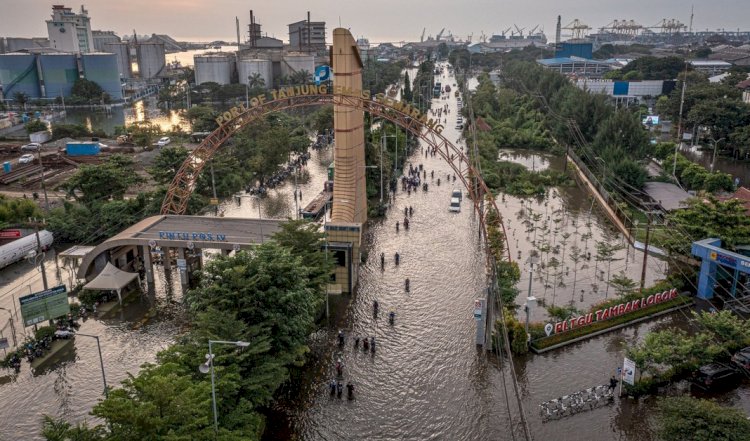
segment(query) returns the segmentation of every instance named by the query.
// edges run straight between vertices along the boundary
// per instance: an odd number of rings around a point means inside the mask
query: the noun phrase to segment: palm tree
[[[26,104],[29,100],[29,96],[26,93],[18,91],[20,92],[16,92],[13,96],[15,102],[19,104],[19,106],[21,106],[23,110],[26,110]]]
[[[258,88],[262,88],[265,87],[265,80],[261,75],[261,74],[256,72],[251,74],[248,77],[248,85],[250,89]]]
[[[300,85],[309,83],[312,76],[310,72],[303,69],[295,72],[291,76],[291,80],[292,84]]]

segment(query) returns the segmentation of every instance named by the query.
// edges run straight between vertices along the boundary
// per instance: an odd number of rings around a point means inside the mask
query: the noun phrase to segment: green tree
[[[264,88],[266,84],[265,85],[265,80],[260,73],[256,72],[255,72],[248,76],[248,87],[252,89],[260,88]]]
[[[44,414],[42,425],[42,435],[46,441],[88,441],[103,440],[106,432],[100,427],[89,427],[86,422],[80,423],[74,426],[64,420],[53,418]]]
[[[112,199],[121,199],[131,186],[141,183],[142,178],[134,172],[134,162],[131,158],[120,155],[112,155],[107,162],[97,165],[82,165],[67,182],[61,186],[67,191],[68,195],[85,204],[90,205]]]
[[[710,196],[706,198],[694,198],[687,201],[687,207],[673,212],[667,215],[667,222],[682,231],[688,236],[681,234],[670,235],[665,238],[665,247],[671,252],[684,255],[689,255],[692,241],[711,237],[720,239],[724,248],[734,250],[736,246],[750,243],[750,219],[747,215],[741,201],[734,199],[720,201],[714,197]]]
[[[42,218],[42,213],[37,204],[32,199],[18,198],[9,198],[8,196],[0,194],[0,228],[5,228],[9,226],[24,224],[30,218]]]
[[[190,124],[194,132],[211,132],[218,127],[215,120],[217,115],[216,111],[207,106],[194,106],[186,112],[185,117]]]
[[[27,133],[29,134],[41,131],[48,131],[47,124],[42,121],[35,119],[25,124],[25,128]]]
[[[624,296],[634,291],[637,285],[635,281],[628,277],[625,271],[621,271],[613,277],[608,281],[608,285],[612,287],[615,291],[618,296]]]
[[[152,166],[147,169],[156,183],[164,185],[172,182],[177,172],[181,166],[188,157],[190,152],[182,146],[170,146],[162,148],[154,159]]]
[[[645,56],[637,58],[626,65],[621,70],[624,76],[631,72],[637,72],[644,80],[667,80],[677,78],[678,74],[685,70],[685,59],[673,56],[667,57],[661,57]]]
[[[312,74],[308,71],[303,69],[298,71],[293,72],[290,79],[291,80],[291,84],[296,85],[300,85],[309,84],[312,78]]]
[[[109,97],[105,98],[107,94],[106,94],[98,83],[82,78],[77,78],[74,83],[71,90],[71,94],[74,98],[77,98],[89,103],[104,101],[105,102],[109,102]]]
[[[656,421],[660,438],[665,441],[702,441],[706,440],[719,441],[739,441],[746,440],[750,431],[750,421],[740,409],[722,406],[712,401],[685,396],[662,398],[658,403]]]
[[[128,133],[132,135],[133,142],[137,145],[143,147],[150,147],[162,133],[161,128],[157,124],[147,121],[139,121],[130,124],[127,128]]]
[[[26,105],[29,101],[29,97],[26,93],[22,92],[18,91],[20,92],[15,92],[13,95],[13,101],[17,103],[22,110],[26,110]]]
[[[411,102],[413,99],[413,94],[412,90],[411,83],[408,72],[404,72],[404,85],[402,93],[402,97],[404,101]]]

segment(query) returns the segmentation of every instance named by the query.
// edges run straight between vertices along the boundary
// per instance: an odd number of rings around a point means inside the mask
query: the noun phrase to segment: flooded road
[[[740,186],[750,187],[750,163],[746,160],[738,160],[728,157],[718,155],[715,160],[715,170],[730,174],[733,180],[738,177]],[[679,151],[692,161],[697,163],[709,170],[713,157],[713,150],[700,150],[696,147],[685,146]]]
[[[0,369],[0,402],[5,403],[0,414],[0,439],[39,440],[42,415],[61,416],[70,421],[96,421],[88,414],[96,402],[103,398],[103,386],[96,342],[93,338],[77,337],[65,350],[49,360],[45,367],[32,373],[29,363],[24,359],[20,374],[14,374],[12,370]],[[127,376],[128,372],[136,373],[144,362],[154,362],[156,353],[168,345],[180,329],[180,297],[179,279],[173,274],[171,280],[164,277],[163,271],[156,271],[155,293],[145,294],[125,309],[97,319],[88,318],[80,327],[79,332],[99,336],[101,341],[102,355],[108,386],[118,386]],[[18,342],[24,341],[24,331],[19,319],[15,317],[18,297],[42,290],[41,272],[23,260],[0,271],[0,307],[14,311]],[[49,256],[45,268],[50,287],[65,283],[69,287],[73,273],[53,256]],[[143,320],[148,311],[156,314],[152,320]],[[33,326],[25,329],[26,335],[33,336]],[[10,335],[6,325],[4,336]]]
[[[505,359],[484,356],[474,345],[475,325],[471,307],[485,285],[484,256],[477,237],[478,224],[465,200],[460,214],[447,212],[453,183],[446,185],[445,177],[453,172],[444,161],[416,153],[410,158],[413,165],[423,164],[428,174],[429,192],[399,193],[385,220],[370,223],[365,239],[369,259],[361,269],[358,292],[337,310],[328,332],[315,334],[312,345],[313,360],[304,377],[287,386],[271,412],[265,439],[345,440],[352,439],[430,439],[485,440],[511,439],[509,432],[507,395],[515,424],[519,422]],[[625,243],[581,188],[550,189],[545,197],[523,199],[507,196],[498,199],[508,229],[512,256],[522,264],[519,300],[524,299],[528,283],[528,269],[522,263],[534,249],[547,264],[554,256],[560,263],[555,269],[546,265],[534,271],[533,294],[551,304],[572,304],[580,310],[616,294],[606,287],[606,271],[613,275],[621,271],[637,281],[641,271],[641,254],[623,246],[607,261],[595,261],[595,242]],[[623,344],[637,341],[650,330],[684,322],[684,318],[678,313],[542,355],[515,359],[522,397],[534,439],[565,438],[608,440],[652,440],[651,432],[641,416],[653,410],[653,402],[633,403],[627,401],[543,425],[537,407],[540,402],[606,382],[622,363]],[[508,149],[501,152],[502,159],[518,162],[532,168],[563,168],[563,159],[540,153]],[[355,384],[355,400],[331,398],[327,390],[337,358],[344,363],[344,381]],[[354,347],[353,337],[376,337],[377,351],[374,355]],[[569,252],[574,245],[593,256],[578,263],[575,290],[573,286],[574,271]],[[650,257],[646,284],[662,276],[665,264]],[[395,222],[403,219],[404,206],[414,208],[409,231],[395,229]],[[744,389],[729,394],[726,401],[750,407],[750,398]],[[343,349],[336,344],[336,334],[341,328],[348,338]],[[532,309],[532,321],[546,319],[543,307]],[[379,300],[380,317],[373,317],[372,302]],[[388,325],[387,312],[396,312],[395,325]],[[386,254],[385,270],[380,270],[379,253]],[[401,265],[394,265],[393,253],[401,253]],[[409,294],[403,289],[406,277],[412,282]],[[448,128],[445,135],[453,140],[459,135]],[[456,113],[455,101],[450,99],[451,117]],[[439,176],[443,185],[435,185]]]

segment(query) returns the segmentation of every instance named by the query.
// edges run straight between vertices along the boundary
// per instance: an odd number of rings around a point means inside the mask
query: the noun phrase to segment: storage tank
[[[229,54],[215,53],[208,53],[210,54],[194,55],[194,63],[196,84],[200,84],[208,82],[214,82],[223,85],[231,83],[231,75],[233,68],[234,56]]]
[[[82,63],[84,76],[87,80],[95,82],[114,100],[118,101],[123,99],[122,89],[116,54],[102,53],[86,53],[82,55]]]
[[[259,74],[264,81],[264,85],[267,89],[273,85],[272,67],[272,63],[270,60],[258,59],[245,59],[239,61],[238,68],[239,82],[243,84],[249,84],[249,77],[255,74]]]
[[[79,76],[76,55],[74,54],[40,54],[39,56],[46,93],[46,98],[54,98],[61,95],[66,96],[71,95],[71,90],[76,80]]]
[[[315,70],[315,59],[314,55],[300,54],[296,54],[292,55],[286,55],[282,57],[281,66],[281,75],[291,77],[297,72],[304,71],[308,72],[310,77],[307,81],[311,81]]]
[[[132,74],[130,58],[129,48],[127,43],[105,43],[102,45],[103,49],[102,52],[115,54],[117,61],[118,72],[122,78],[132,78]]]
[[[22,92],[32,98],[40,98],[39,81],[36,64],[36,56],[31,54],[13,53],[0,55],[0,83],[3,87],[3,92],[5,99],[13,99],[13,95],[17,92]]]
[[[153,78],[161,74],[166,64],[165,57],[165,49],[163,43],[141,43],[136,46],[136,54],[140,78],[145,79]]]

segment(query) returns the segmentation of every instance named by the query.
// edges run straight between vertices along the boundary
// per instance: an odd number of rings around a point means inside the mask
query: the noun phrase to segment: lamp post
[[[8,309],[0,306],[0,310],[3,310],[9,313],[9,318],[11,330],[13,341],[14,347],[17,347],[16,331],[15,329],[12,312]]]
[[[214,422],[215,435],[218,437],[218,417],[216,404],[214,364],[213,362],[214,356],[212,349],[212,344],[219,344],[232,345],[238,347],[246,347],[250,345],[250,343],[242,341],[232,341],[208,340],[209,352],[206,356],[206,362],[199,366],[199,371],[205,374],[210,372],[211,377],[212,399],[212,407]]]
[[[536,304],[536,298],[532,294],[533,269],[533,265],[539,261],[539,258],[536,256],[529,256],[526,263],[529,263],[529,284],[528,289],[527,300],[524,306],[525,311],[526,315],[525,326],[525,330],[528,340],[529,332],[529,326],[530,310],[532,306]]]
[[[396,138],[396,149],[395,153],[397,158],[397,151],[398,145],[397,143],[398,139],[398,135],[390,135],[386,134],[384,128],[381,140],[380,165],[381,171],[380,176],[381,180],[380,185],[381,186],[380,191],[380,202],[382,206],[384,196],[383,191],[383,150],[387,147],[386,142],[387,144],[387,138]],[[396,168],[394,160],[394,172]]]
[[[712,139],[714,146],[712,159],[710,167],[710,170],[713,174],[714,169],[716,156],[717,152],[717,146],[719,142],[723,141],[726,137],[722,137],[721,139],[715,140]]]
[[[101,351],[99,336],[79,333],[74,334],[78,336],[93,338],[96,340],[98,350],[98,354],[100,359],[100,364],[102,376],[104,387],[104,392],[105,398],[108,398],[108,389],[104,367],[103,363],[103,359]]]

